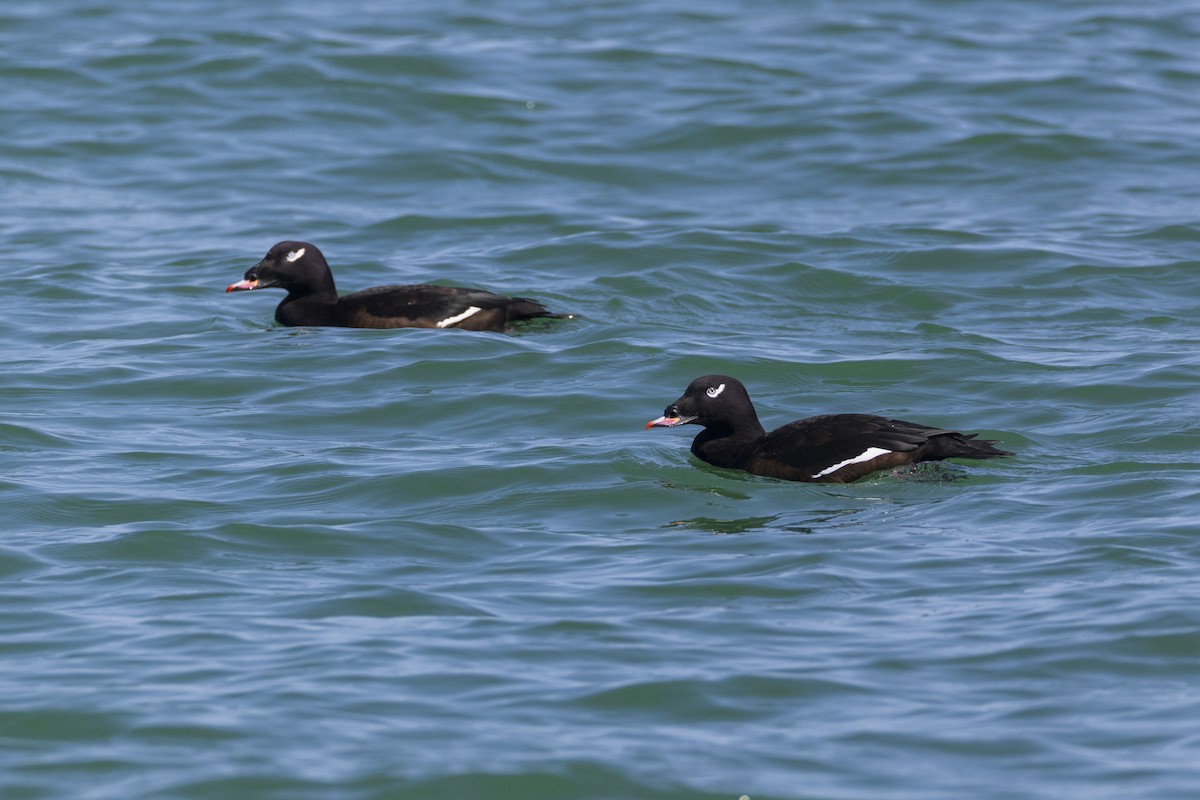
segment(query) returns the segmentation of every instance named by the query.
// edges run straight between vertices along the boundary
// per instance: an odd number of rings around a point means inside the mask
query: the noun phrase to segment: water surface
[[[1197,490],[1197,352],[1200,17],[1189,3],[857,3],[605,2],[246,4],[209,0],[131,5],[71,0],[64,4],[9,3],[0,13],[0,189],[7,311],[1,318],[0,459],[0,796],[16,798],[913,798],[1186,798],[1200,793]],[[867,411],[983,433],[1019,457],[876,476],[850,486],[791,484],[710,468],[689,455],[687,431],[641,430],[693,377],[718,371],[743,379],[768,427],[822,411]],[[271,319],[279,294],[220,291],[283,238],[319,243],[345,292],[383,283],[439,281],[534,297],[576,319],[512,334],[278,328]]]

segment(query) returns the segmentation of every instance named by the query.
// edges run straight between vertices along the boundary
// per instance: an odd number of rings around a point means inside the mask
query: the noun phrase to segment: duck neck
[[[707,425],[705,429],[706,439],[710,440],[728,438],[742,440],[756,440],[764,436],[766,432],[753,410],[749,416],[736,420],[725,420]]]
[[[756,411],[750,409],[749,414],[744,416],[730,425],[730,436],[740,439],[759,439],[767,433],[758,418]]]

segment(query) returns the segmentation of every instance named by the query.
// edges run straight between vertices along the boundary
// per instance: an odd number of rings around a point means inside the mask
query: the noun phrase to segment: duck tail
[[[508,321],[512,322],[530,319],[571,319],[574,315],[555,313],[550,311],[539,302],[523,298],[513,298],[512,302],[506,308]]]
[[[977,439],[978,434],[965,434],[955,431],[950,431],[930,438],[931,449],[927,457],[938,460],[948,458],[985,459],[1014,456],[1014,452],[998,449],[996,440]]]

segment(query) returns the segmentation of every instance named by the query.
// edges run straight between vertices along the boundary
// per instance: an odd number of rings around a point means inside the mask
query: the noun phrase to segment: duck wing
[[[835,414],[808,418],[785,425],[767,434],[761,439],[748,470],[757,474],[794,480],[844,483],[855,480],[871,472],[926,460],[924,451],[933,437],[951,435],[963,436],[950,431],[867,414]]]
[[[388,328],[412,327],[429,328],[457,327],[472,330],[501,331],[510,318],[509,307],[518,302],[529,303],[544,311],[540,305],[476,289],[433,285],[392,285],[372,288],[341,297],[338,303],[344,323],[349,327]]]

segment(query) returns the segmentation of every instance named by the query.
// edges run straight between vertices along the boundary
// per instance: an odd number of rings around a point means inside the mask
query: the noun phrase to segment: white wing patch
[[[306,248],[301,248],[298,250],[289,252],[286,257],[286,260],[290,263],[294,262],[300,258],[303,257],[306,251]]]
[[[458,323],[468,318],[478,312],[482,310],[480,307],[470,306],[466,310],[459,314],[451,317],[446,318],[436,323],[436,328],[445,328]]]
[[[848,465],[868,461],[876,457],[893,452],[886,449],[875,447],[870,447],[860,455],[843,461],[831,466],[812,476],[814,478],[822,477],[832,473]]]
[[[716,398],[726,389],[726,385],[723,383],[718,386],[714,388],[712,387],[706,390],[707,396],[711,398]]]

